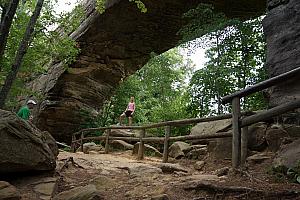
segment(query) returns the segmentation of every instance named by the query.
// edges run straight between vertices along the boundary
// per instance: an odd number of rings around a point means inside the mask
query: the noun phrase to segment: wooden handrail
[[[260,112],[256,114],[245,118],[241,120],[241,127],[245,127],[258,122],[270,119],[273,117],[283,114],[287,112],[295,109],[300,108],[300,100],[297,100],[295,101],[281,105],[278,106],[265,111]]]
[[[112,126],[95,128],[91,128],[83,129],[73,134],[75,136],[80,134],[92,131],[106,130],[111,129],[111,130],[116,129],[132,129],[139,130],[155,128],[163,127],[168,126],[172,126],[174,127],[188,124],[192,124],[196,123],[214,121],[226,119],[230,119],[232,116],[232,114],[225,114],[223,115],[215,116],[200,118],[195,118],[178,120],[162,122],[139,126]],[[247,112],[242,112],[242,115],[245,116],[249,116],[255,114],[255,112],[249,111],[245,111]]]
[[[261,82],[252,86],[250,86],[242,90],[236,92],[232,94],[226,96],[222,98],[222,103],[225,104],[230,102],[236,97],[240,97],[238,98],[244,97],[253,93],[257,92],[275,85],[279,84],[288,79],[296,76],[299,75],[300,71],[300,67],[299,67],[292,70],[274,77],[267,80]]]
[[[193,135],[179,136],[173,137],[169,137],[169,140],[170,142],[181,141],[196,140],[201,139],[208,139],[219,138],[232,137],[232,133],[230,132],[220,132],[213,134]],[[141,138],[137,137],[119,137],[109,136],[109,140],[120,140],[132,142],[139,142]],[[154,142],[162,144],[164,143],[165,139],[164,137],[143,137],[142,140],[144,142]],[[95,137],[87,137],[83,138],[83,141],[96,140],[100,140],[105,141],[107,137],[105,136],[97,136]],[[80,139],[78,140],[74,140],[73,143],[79,142],[82,140]]]

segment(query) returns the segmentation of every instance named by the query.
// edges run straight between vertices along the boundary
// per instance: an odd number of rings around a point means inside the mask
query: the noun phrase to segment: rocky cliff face
[[[268,13],[263,22],[264,30],[267,41],[267,62],[266,64],[268,72],[271,77],[281,74],[295,68],[300,67],[300,0],[268,0]],[[300,80],[298,75],[297,77],[289,80],[271,89],[270,105],[275,106],[298,99],[300,99]]]
[[[81,114],[83,110],[88,110],[92,112],[97,112],[102,106],[104,101],[112,95],[113,91],[122,80],[142,67],[147,61],[151,52],[161,53],[177,45],[180,39],[177,33],[184,23],[182,16],[184,12],[202,2],[209,2],[214,4],[217,10],[222,11],[229,17],[236,17],[247,18],[261,14],[265,8],[265,2],[261,0],[235,0],[231,1],[217,0],[213,1],[185,0],[147,0],[143,1],[148,9],[148,13],[142,13],[137,9],[135,4],[126,0],[108,0],[106,4],[107,8],[104,14],[100,15],[95,11],[94,1],[87,1],[87,18],[72,36],[79,44],[81,52],[76,62],[74,63],[66,70],[62,64],[58,63],[53,66],[47,75],[41,77],[37,82],[43,84],[34,84],[35,90],[45,94],[46,98],[40,105],[37,124],[40,129],[49,131],[58,141],[70,141],[71,135],[75,130],[79,129],[80,125],[85,120]]]

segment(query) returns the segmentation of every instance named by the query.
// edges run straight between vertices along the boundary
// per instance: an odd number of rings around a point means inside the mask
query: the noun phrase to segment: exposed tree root
[[[60,160],[65,162],[63,164],[56,172],[59,174],[65,169],[70,167],[69,166],[70,162],[72,166],[83,169],[85,168],[79,165],[79,164],[74,161],[73,157],[69,157],[65,159]]]
[[[251,188],[247,187],[231,186],[218,185],[211,182],[205,182],[201,181],[199,182],[195,182],[184,184],[186,185],[182,188],[185,190],[206,191],[211,193],[214,195],[214,199],[218,199],[222,199],[227,195],[233,195],[238,193],[238,195],[234,197],[237,199],[259,199],[264,198],[271,199],[280,197],[284,197],[284,199],[294,199],[298,197],[299,199],[300,195],[300,191],[268,191],[258,190]],[[222,197],[220,198],[220,194]]]

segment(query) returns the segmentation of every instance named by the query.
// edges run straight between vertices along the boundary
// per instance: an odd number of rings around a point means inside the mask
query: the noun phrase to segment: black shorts
[[[125,112],[126,117],[132,117],[132,111],[128,110]]]

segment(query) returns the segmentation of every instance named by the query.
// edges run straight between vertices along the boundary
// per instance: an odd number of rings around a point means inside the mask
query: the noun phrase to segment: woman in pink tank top
[[[125,115],[128,119],[129,126],[133,125],[132,124],[132,118],[135,111],[135,108],[134,97],[131,97],[130,100],[126,109],[121,115],[119,119],[119,122],[121,126],[125,117]]]

